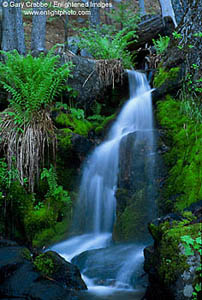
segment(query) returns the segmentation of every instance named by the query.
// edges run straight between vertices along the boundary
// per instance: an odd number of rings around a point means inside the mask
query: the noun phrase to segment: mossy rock
[[[185,251],[187,244],[184,238],[187,237],[187,240],[196,240],[200,233],[200,223],[190,224],[190,213],[187,219],[187,217],[179,221],[172,221],[172,223],[168,221],[163,222],[158,225],[150,224],[150,230],[156,241],[158,241],[155,247],[155,251],[148,256],[149,260],[147,260],[145,268],[148,270],[150,268],[155,268],[158,275],[159,281],[166,286],[168,286],[175,282],[184,272],[189,270],[190,266],[188,263],[188,259],[191,255],[195,255],[199,250],[198,246],[194,251],[194,243],[189,247],[193,249],[190,253]],[[152,263],[158,261],[158,264],[152,265]]]
[[[41,254],[35,258],[34,263],[35,268],[44,276],[47,276],[58,282],[68,289],[82,290],[86,290],[87,288],[84,282],[81,277],[81,275],[78,268],[74,265],[68,262],[58,254],[56,252],[52,251],[48,251],[47,253]]]
[[[148,216],[146,209],[142,208],[144,207],[144,203],[146,200],[145,194],[145,190],[143,189],[134,194],[130,201],[129,202],[130,204],[126,206],[124,210],[123,210],[119,212],[118,210],[114,229],[113,236],[116,242],[117,241],[142,241],[145,239],[145,235],[148,234],[147,223],[147,214]]]

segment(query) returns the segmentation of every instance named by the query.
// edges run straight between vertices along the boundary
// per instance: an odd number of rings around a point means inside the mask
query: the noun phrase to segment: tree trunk
[[[46,8],[44,7],[37,7],[33,8],[32,26],[31,41],[31,48],[32,52],[37,53],[35,54],[46,51],[45,41],[46,35]],[[34,1],[36,4],[38,3],[42,4],[46,2],[43,0],[36,0]]]
[[[69,49],[68,48],[68,30],[69,16],[67,15],[65,16],[64,25],[64,29],[65,33],[64,40],[65,50]]]
[[[164,23],[160,15],[153,15],[151,16],[150,16],[145,20],[139,23],[138,26],[137,32],[138,38],[137,42],[135,42],[128,47],[132,51],[144,46],[147,42],[147,44],[151,44],[153,39],[159,38],[159,35],[170,35],[174,28],[173,22],[169,23],[169,22]]]
[[[189,81],[190,86],[196,91],[197,88],[201,87],[200,79],[202,76],[202,68],[201,64],[202,60],[202,39],[201,35],[202,21],[201,14],[202,16],[202,0],[188,0],[188,6],[181,22],[177,29],[177,36],[171,38],[169,45],[167,49],[166,54],[163,58],[162,66],[167,70],[168,70],[174,67],[180,67],[180,75],[176,84],[178,87],[184,83]],[[161,90],[161,94],[163,93],[165,94],[169,92],[174,89],[176,90],[176,86],[165,83],[165,87],[162,86],[157,93]]]
[[[187,0],[171,0],[172,5],[175,16],[176,22],[178,26],[181,21],[185,13],[187,6]]]
[[[10,4],[11,0],[6,1],[8,2],[3,2],[1,0],[1,4],[3,3],[2,14],[3,12],[2,23],[2,41],[1,46],[2,50],[6,51],[10,51],[14,49],[15,49],[21,54],[25,54],[26,52],[24,36],[24,30],[22,16],[21,8],[19,7],[11,7]],[[14,1],[18,4],[20,4],[21,0],[18,0]]]
[[[92,27],[96,27],[100,25],[100,8],[98,7],[97,6],[98,3],[100,3],[100,0],[93,0],[91,1],[90,2],[91,6],[92,5],[90,9],[91,13],[90,18],[90,24]]]
[[[145,0],[137,0],[139,1],[139,5],[140,15],[142,16],[146,14],[145,10],[144,1]]]
[[[161,8],[162,16],[163,20],[166,17],[171,17],[175,26],[176,28],[177,26],[177,24],[174,11],[173,8],[172,3],[171,1],[173,0],[159,0]]]

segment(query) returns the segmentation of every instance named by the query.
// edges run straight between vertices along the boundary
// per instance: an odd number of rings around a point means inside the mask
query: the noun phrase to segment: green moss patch
[[[164,211],[168,211],[172,210],[181,211],[188,207],[192,204],[202,199],[202,146],[202,124],[196,122],[183,113],[182,107],[183,103],[168,96],[167,96],[165,100],[158,103],[157,117],[161,125],[166,131],[167,141],[170,147],[170,149],[164,156],[165,161],[168,168],[168,177],[165,183],[161,200],[160,201]]]
[[[87,136],[88,133],[92,126],[91,122],[83,118],[79,119],[75,116],[71,114],[65,113],[61,113],[57,116],[56,120],[56,124],[63,127],[67,127],[70,131],[67,132],[73,132],[83,136]]]
[[[150,224],[150,228],[155,239],[158,244],[158,260],[157,271],[160,279],[165,285],[169,285],[177,279],[179,275],[183,274],[184,271],[190,269],[187,260],[188,256],[185,250],[186,246],[183,240],[183,236],[188,236],[193,240],[197,238],[199,234],[200,230],[200,223],[190,224],[189,219],[185,219],[179,222],[173,220],[172,224],[167,221],[162,223],[158,226],[153,225],[155,224]],[[194,252],[189,254],[194,256]]]

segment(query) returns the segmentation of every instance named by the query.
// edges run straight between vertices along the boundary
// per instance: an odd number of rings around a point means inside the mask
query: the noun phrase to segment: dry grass
[[[25,179],[27,179],[28,187],[29,191],[33,192],[36,180],[39,178],[40,172],[40,167],[44,165],[44,161],[45,157],[53,157],[55,160],[56,152],[56,139],[55,128],[53,124],[48,111],[44,110],[34,113],[31,120],[20,125],[16,124],[15,120],[13,116],[9,114],[9,109],[5,110],[7,111],[2,112],[1,117],[2,120],[0,124],[0,128],[1,148],[3,148],[6,153],[8,164],[8,168],[11,169],[13,165],[18,169],[20,182],[23,186],[25,183]]]

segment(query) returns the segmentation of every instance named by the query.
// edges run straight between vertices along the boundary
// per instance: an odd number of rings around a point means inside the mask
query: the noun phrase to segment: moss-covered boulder
[[[201,251],[201,237],[200,233],[201,225],[195,215],[190,212],[185,212],[183,216],[179,216],[177,221],[177,215],[164,217],[157,222],[152,223],[149,225],[149,229],[154,239],[154,246],[149,246],[144,250],[145,260],[144,269],[149,275],[150,285],[146,293],[151,296],[147,299],[198,299],[199,295],[201,292],[200,277],[201,263],[200,259]]]
[[[68,262],[54,251],[48,251],[47,253],[41,254],[35,258],[34,263],[34,264],[36,268],[43,276],[47,276],[53,279],[69,289],[81,290],[85,290],[87,289],[86,285],[82,279],[78,268],[74,265]]]

